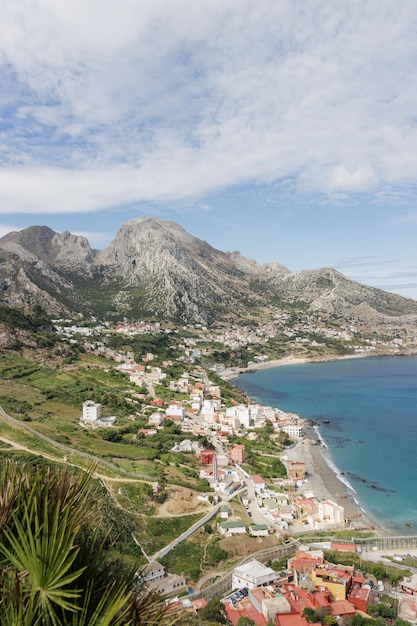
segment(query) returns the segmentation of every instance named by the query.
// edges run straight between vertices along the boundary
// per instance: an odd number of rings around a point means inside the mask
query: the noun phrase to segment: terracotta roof
[[[251,479],[254,484],[264,484],[265,482],[265,480],[259,475],[251,475]]]
[[[202,598],[194,600],[193,599],[192,603],[196,611],[203,609],[208,603],[206,599],[205,598]]]
[[[259,613],[247,597],[234,608],[229,602],[225,603],[225,610],[228,618],[231,623],[236,626],[238,622],[241,617],[246,617],[251,619],[255,622],[256,626],[266,626],[267,622],[264,616],[260,613]]]
[[[331,611],[331,615],[335,616],[339,616],[356,614],[356,610],[352,603],[347,600],[339,600],[341,601],[336,601],[332,603],[330,609]]]

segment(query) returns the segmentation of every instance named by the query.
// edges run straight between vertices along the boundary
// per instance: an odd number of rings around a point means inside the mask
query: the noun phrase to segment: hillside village
[[[138,404],[147,398],[152,397],[148,405],[141,407],[139,414],[148,414],[146,427],[138,429],[138,434],[146,438],[155,436],[169,419],[184,435],[184,439],[173,447],[171,451],[197,455],[201,464],[199,475],[216,495],[216,499],[229,498],[236,493],[241,494],[244,505],[255,523],[248,526],[240,519],[230,519],[225,508],[220,515],[225,519],[219,525],[220,533],[230,535],[248,532],[254,536],[292,530],[343,528],[346,523],[343,506],[328,500],[321,502],[309,488],[305,462],[292,462],[285,456],[285,447],[302,441],[305,436],[305,421],[293,413],[247,401],[243,404],[231,399],[228,407],[221,395],[221,386],[210,381],[210,373],[199,366],[193,367],[165,385],[169,391],[182,393],[183,400],[169,400],[158,397],[154,389],[166,382],[167,374],[163,369],[172,366],[172,361],[164,361],[159,365],[153,364],[158,357],[151,353],[144,354],[140,363],[136,362],[132,354],[123,354],[109,349],[101,342],[84,344],[84,350],[115,361],[117,370],[124,373],[131,384],[147,390],[147,394],[140,393],[132,394]],[[245,443],[233,443],[236,439],[255,443],[266,427],[272,439],[286,444],[276,449],[283,451],[280,475],[268,474],[267,478],[251,472],[246,464]],[[85,427],[116,426],[114,417],[103,418],[101,404],[86,400],[80,422]],[[211,448],[206,449],[186,437],[190,435],[205,437]],[[191,362],[195,355],[187,346],[185,356]],[[119,327],[117,332],[124,332],[124,327]]]
[[[137,436],[146,439],[154,437],[168,424],[173,424],[177,433],[184,434],[184,439],[175,444],[170,452],[196,456],[200,462],[199,477],[205,481],[216,502],[238,494],[253,523],[248,525],[241,519],[231,519],[223,512],[224,519],[219,526],[219,531],[229,536],[248,532],[255,536],[282,533],[350,527],[363,528],[363,520],[346,516],[342,501],[333,502],[313,492],[305,462],[290,460],[285,450],[304,440],[313,437],[313,444],[321,445],[311,426],[297,415],[253,402],[241,395],[239,401],[228,395],[223,397],[224,390],[222,380],[230,377],[235,370],[213,360],[226,348],[237,350],[243,347],[256,348],[257,352],[247,364],[248,369],[269,359],[261,349],[279,335],[290,341],[295,354],[321,345],[317,339],[336,341],[351,354],[370,354],[382,349],[393,355],[399,352],[403,344],[403,338],[367,337],[365,332],[352,324],[340,327],[329,325],[320,316],[302,315],[296,324],[290,313],[281,313],[273,321],[246,326],[233,326],[220,332],[211,330],[199,325],[176,328],[171,326],[163,328],[159,322],[125,321],[114,325],[68,326],[63,320],[55,321],[57,331],[70,343],[77,343],[88,353],[114,362],[114,368],[123,373],[131,386],[128,400],[132,405],[133,414],[146,418],[146,424],[137,429]],[[134,350],[112,348],[110,338],[119,337],[127,343],[138,336],[168,337],[176,352],[175,360],[150,352],[143,352],[135,359]],[[97,404],[94,413],[90,401],[84,403],[84,414],[79,423],[86,427],[118,426],[113,416],[103,418],[101,405]],[[265,438],[265,430],[271,447],[259,445]],[[204,437],[208,450],[195,440]],[[210,366],[201,367],[202,360],[208,361]]]
[[[269,359],[262,349],[268,342],[267,324],[261,328],[235,328],[221,334],[211,334],[204,328],[194,328],[192,333],[180,333],[174,328],[163,328],[157,323],[123,322],[115,327],[95,325],[82,326],[55,321],[61,339],[99,361],[108,371],[116,371],[126,379],[126,401],[131,407],[131,421],[140,423],[132,437],[146,445],[169,427],[178,437],[170,452],[182,459],[191,459],[205,488],[198,497],[207,512],[202,520],[213,518],[212,528],[218,537],[231,540],[273,538],[275,546],[286,545],[290,538],[315,532],[367,528],[362,518],[349,518],[341,501],[336,502],[315,493],[307,464],[288,453],[306,442],[310,445],[321,445],[311,424],[297,415],[251,401],[241,393],[234,396],[225,380],[231,371],[224,363],[211,361],[207,368],[207,358],[213,355],[213,341],[217,349],[220,341],[234,350],[245,345],[256,346],[257,353],[247,367]],[[327,562],[322,550],[299,546],[285,565],[248,556],[230,572],[232,593],[221,594],[222,614],[234,625],[246,624],[288,626],[304,626],[321,623],[331,624],[356,616],[368,616],[368,607],[375,604],[382,592],[373,577],[365,576],[354,567]],[[171,610],[180,616],[201,615],[213,600],[213,593],[198,592],[196,600],[187,593],[191,581],[185,575],[169,573],[157,557],[163,550],[152,556],[141,573],[149,587],[165,598]],[[120,418],[104,404],[88,399],[83,402],[78,427],[85,431],[118,432]],[[138,335],[167,336],[176,349],[172,359],[152,351],[136,352],[128,348],[130,338]],[[383,347],[396,353],[402,341],[373,339],[379,345],[358,341],[355,330],[343,330],[343,342],[353,341],[354,351],[372,351]],[[333,550],[358,552],[358,545],[341,541],[328,546]],[[161,485],[153,481],[152,488],[155,495],[161,490]],[[124,347],[116,347],[114,337],[122,337]]]

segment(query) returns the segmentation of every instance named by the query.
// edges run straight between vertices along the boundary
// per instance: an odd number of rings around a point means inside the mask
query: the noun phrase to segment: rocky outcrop
[[[154,218],[141,217],[123,224],[110,246],[102,251],[92,250],[86,239],[66,232],[56,233],[46,226],[35,226],[0,239],[0,299],[13,306],[28,303],[39,304],[51,314],[93,313],[99,316],[124,315],[210,323],[221,318],[233,319],[246,318],[258,307],[293,308],[309,309],[350,319],[360,319],[383,324],[401,322],[408,316],[417,316],[417,302],[354,282],[331,268],[293,273],[278,263],[259,264],[236,251],[227,253],[217,250],[204,241],[192,236],[177,224]]]

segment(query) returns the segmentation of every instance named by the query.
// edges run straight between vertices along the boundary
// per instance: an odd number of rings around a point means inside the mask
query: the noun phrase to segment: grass
[[[120,481],[121,482],[112,482],[111,487],[115,499],[122,508],[136,515],[138,513],[149,515],[153,515],[155,508],[146,491],[146,485],[143,483],[128,483]]]
[[[145,480],[152,481],[158,480],[159,473],[158,470],[160,468],[153,463],[149,463],[145,461],[140,461],[119,457],[117,457],[112,459],[115,464],[123,470],[132,474],[136,474]]]
[[[163,518],[142,516],[138,522],[139,526],[137,533],[137,538],[148,554],[153,554],[167,545],[176,537],[180,535],[188,529],[192,525],[202,517],[200,513],[199,515],[188,515],[180,517],[168,518]]]
[[[184,541],[160,560],[169,572],[180,574],[185,574],[193,580],[197,580],[201,573],[202,563],[204,556],[204,548],[193,541]]]

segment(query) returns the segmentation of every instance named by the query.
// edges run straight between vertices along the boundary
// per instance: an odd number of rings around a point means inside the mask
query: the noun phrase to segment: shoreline
[[[306,437],[284,453],[287,458],[294,461],[301,461],[305,463],[308,476],[306,483],[299,488],[301,492],[310,492],[319,500],[331,500],[344,508],[345,515],[349,522],[347,529],[362,531],[371,530],[378,536],[385,536],[391,534],[376,521],[371,518],[359,500],[355,491],[348,481],[343,478],[330,460],[325,455],[327,447],[321,438],[317,427],[308,424],[306,428]]]
[[[346,517],[349,521],[348,529],[371,530],[378,536],[388,536],[393,533],[382,526],[380,522],[372,518],[367,511],[365,503],[360,502],[356,492],[347,479],[342,475],[334,464],[330,456],[330,452],[326,455],[327,446],[322,438],[317,424],[313,426],[310,420],[304,418],[306,435],[304,439],[300,441],[283,453],[292,461],[303,461],[306,465],[308,480],[299,490],[310,492],[319,500],[328,499],[344,507]],[[302,357],[287,357],[283,359],[258,363],[246,368],[230,368],[220,375],[225,380],[231,381],[243,373],[290,365],[301,365],[310,363],[359,358],[385,356],[412,356],[408,354],[361,354],[330,356],[319,360]]]
[[[393,356],[386,354],[379,354],[355,353],[357,354],[339,356],[335,355],[330,355],[321,359],[304,357],[294,357],[290,356],[279,359],[266,361],[259,363],[255,363],[246,367],[235,367],[225,368],[222,372],[218,374],[224,381],[231,381],[237,378],[242,374],[247,373],[251,373],[259,370],[270,369],[283,366],[294,365],[302,365],[312,363],[321,363],[330,361],[352,359],[381,356]],[[406,356],[398,354],[394,356]]]

